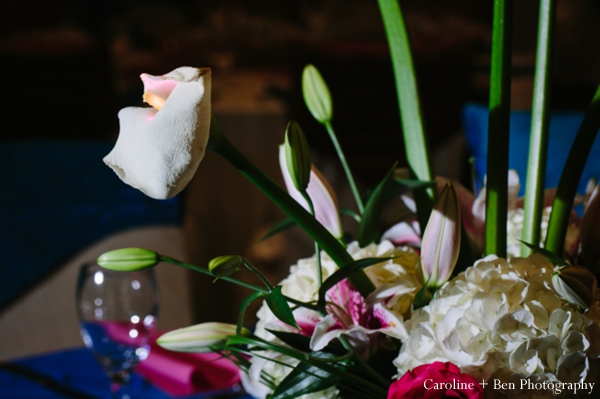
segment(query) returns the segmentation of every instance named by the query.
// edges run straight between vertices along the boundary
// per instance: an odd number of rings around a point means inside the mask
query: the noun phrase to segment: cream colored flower
[[[144,85],[144,101],[153,106],[148,108],[128,107],[119,111],[120,127],[119,136],[114,148],[103,160],[127,184],[156,199],[168,199],[182,191],[193,176],[204,155],[209,135],[211,112],[211,70],[207,68],[200,69],[188,67],[182,67],[162,76],[140,75]]]
[[[416,366],[437,361],[451,361],[476,378],[489,378],[493,372],[501,368],[510,375],[546,375],[563,382],[585,380],[590,370],[590,361],[597,357],[600,344],[599,326],[580,312],[578,308],[561,299],[552,286],[551,279],[554,266],[539,255],[533,255],[527,258],[513,258],[509,261],[490,256],[481,260],[438,290],[430,304],[416,311],[405,323],[411,337],[404,342],[398,358],[394,361],[400,375]]]

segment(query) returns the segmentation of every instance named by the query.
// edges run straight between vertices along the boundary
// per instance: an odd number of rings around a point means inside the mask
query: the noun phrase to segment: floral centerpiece
[[[162,347],[182,351],[216,351],[239,365],[245,389],[257,398],[418,398],[574,397],[591,394],[600,380],[600,295],[596,279],[600,274],[599,236],[600,198],[592,182],[585,196],[577,196],[575,191],[590,148],[600,126],[600,88],[596,94],[580,128],[556,192],[544,194],[543,187],[548,131],[548,93],[555,0],[541,0],[530,153],[525,198],[517,198],[519,177],[508,171],[508,129],[510,85],[511,0],[495,0],[490,97],[488,173],[486,187],[476,196],[457,183],[435,177],[430,166],[408,40],[398,0],[378,0],[392,55],[409,171],[393,167],[367,197],[360,194],[332,126],[333,107],[327,84],[312,64],[304,69],[302,85],[306,106],[332,138],[356,202],[358,228],[346,242],[335,195],[324,177],[311,162],[308,143],[299,124],[290,121],[278,155],[286,189],[279,186],[229,143],[210,110],[211,69],[183,67],[162,76],[143,75],[144,99],[151,108],[126,108],[119,113],[121,131],[114,149],[104,160],[122,180],[156,199],[170,198],[180,192],[195,173],[206,150],[216,151],[248,178],[290,217],[268,233],[272,235],[291,225],[300,225],[315,241],[315,254],[292,265],[289,276],[275,286],[247,259],[233,254],[214,258],[207,267],[187,264],[146,249],[133,248],[110,251],[97,260],[104,267],[120,270],[147,268],[164,261],[251,288],[253,292],[240,306],[238,325],[205,323],[169,332],[157,340]],[[414,215],[382,232],[380,221],[387,199],[401,192]],[[244,325],[244,314],[250,303],[263,300],[253,332]],[[264,284],[259,287],[237,279],[234,273],[243,268],[256,273]],[[584,202],[585,212],[581,219],[571,211],[576,202]]]

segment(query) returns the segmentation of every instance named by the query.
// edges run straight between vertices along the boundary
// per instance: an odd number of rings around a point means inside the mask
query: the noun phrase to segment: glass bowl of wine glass
[[[158,311],[158,287],[153,269],[130,272],[118,272],[105,269],[92,262],[81,267],[78,279],[76,293],[77,311],[84,343],[93,353],[110,379],[113,398],[126,399],[131,398],[126,387],[131,373],[137,364],[148,356],[150,339],[156,327]]]

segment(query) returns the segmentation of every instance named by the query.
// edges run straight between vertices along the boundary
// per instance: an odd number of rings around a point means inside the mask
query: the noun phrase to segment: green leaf
[[[416,293],[415,297],[413,301],[413,309],[415,310],[423,307],[427,305],[428,305],[432,298],[431,292],[430,292],[427,287],[427,283],[421,287],[421,289]]]
[[[272,395],[272,399],[291,399],[296,398],[302,395],[321,391],[330,388],[340,381],[340,377],[331,374],[316,366],[306,363],[299,363],[286,377],[278,386]],[[333,357],[333,355],[322,352],[314,352],[312,356],[321,358]]]
[[[597,135],[600,130],[600,86],[599,86],[586,113],[570,151],[557,188],[555,197],[549,222],[545,246],[548,250],[558,255],[563,253],[565,239],[577,189],[584,168],[590,152]]]
[[[300,351],[307,353],[311,353],[310,344],[310,337],[309,337],[295,333],[267,329],[267,331],[274,335],[283,342],[293,348]]]
[[[521,243],[529,248],[534,252],[541,254],[545,257],[552,263],[559,266],[567,266],[568,264],[566,261],[554,253],[548,250],[532,244],[519,240]]]
[[[358,271],[362,270],[367,267],[393,259],[395,257],[386,257],[384,258],[365,258],[357,260],[339,269],[325,280],[319,290],[319,304],[324,304],[327,291],[341,281]]]
[[[245,312],[249,305],[256,300],[267,295],[267,294],[257,291],[245,298],[241,305],[239,310],[237,327],[236,332],[239,336],[242,330]]]
[[[531,133],[526,182],[525,187],[524,216],[522,239],[527,242],[540,243],[542,212],[543,205],[549,130],[550,104],[550,85],[553,42],[556,8],[556,0],[541,0],[540,5],[536,62],[532,111],[532,118]],[[528,256],[532,251],[524,244],[521,248],[521,256]]]
[[[375,189],[373,193],[370,197],[366,205],[365,210],[358,228],[358,242],[361,247],[364,247],[371,243],[375,240],[378,227],[380,221],[384,203],[391,183],[394,170],[396,165],[394,165]]]
[[[278,319],[287,324],[294,327],[300,329],[296,322],[291,309],[288,303],[285,299],[281,291],[282,287],[277,285],[270,293],[265,296],[265,300],[268,306],[273,313]]]
[[[512,0],[494,0],[494,13],[492,37],[492,44],[488,128],[486,217],[485,230],[485,253],[506,257],[506,231],[508,204],[508,174],[509,142],[511,75],[512,9]]]
[[[278,223],[268,231],[265,235],[260,238],[257,242],[258,243],[262,242],[273,236],[291,228],[297,225],[297,224],[294,220],[290,218],[287,218]]]
[[[351,210],[347,209],[340,209],[339,211],[340,215],[344,216],[348,216],[355,220],[356,222],[360,222],[361,218],[357,213]]]
[[[395,78],[396,88],[399,104],[406,155],[409,165],[419,180],[428,181],[434,180],[434,176],[429,158],[427,142],[422,120],[420,103],[409,40],[407,32],[398,0],[378,0],[379,7],[382,15],[390,50]],[[433,191],[429,190],[429,196],[433,198]],[[429,208],[427,215],[431,212]]]
[[[302,129],[298,123],[292,120],[288,123],[285,136],[285,141],[284,145],[286,162],[288,171],[296,189],[302,193],[306,191],[309,183],[312,163],[311,162],[309,147],[306,138]]]

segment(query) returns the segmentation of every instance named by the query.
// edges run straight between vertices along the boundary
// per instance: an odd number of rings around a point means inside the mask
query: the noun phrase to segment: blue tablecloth
[[[81,348],[28,358],[13,362],[18,366],[22,366],[33,372],[38,373],[50,378],[60,385],[76,390],[99,399],[111,399],[111,394],[108,379],[104,374],[100,366],[89,350],[85,348]],[[26,378],[4,370],[0,368],[0,399],[64,399],[69,397],[58,393]],[[162,392],[134,373],[130,384],[132,399],[138,398],[149,399],[168,399],[172,397]],[[214,394],[207,393],[185,397],[191,399],[209,398],[218,397]],[[247,399],[253,399],[240,393],[231,392],[230,398]]]
[[[121,182],[115,173],[103,163],[102,158],[109,153],[114,144],[109,142],[36,140],[0,144],[0,183],[2,187],[0,198],[0,248],[2,255],[0,266],[0,309],[52,272],[77,252],[110,234],[130,228],[154,225],[180,225],[182,220],[181,202],[178,197],[165,201],[154,200]]]

